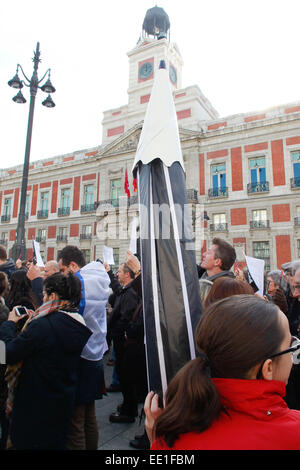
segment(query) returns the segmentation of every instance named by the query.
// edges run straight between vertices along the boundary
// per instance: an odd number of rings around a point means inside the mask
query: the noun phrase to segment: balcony
[[[187,198],[189,202],[198,202],[198,191],[194,189],[187,189]]]
[[[45,243],[46,241],[46,237],[44,236],[37,236],[35,239],[36,242],[41,243]]]
[[[208,197],[211,198],[221,198],[228,197],[228,187],[220,187],[216,188],[212,188],[208,189]]]
[[[291,189],[299,189],[300,187],[300,177],[295,177],[297,178],[291,178],[290,181]]]
[[[62,216],[66,216],[70,215],[70,207],[61,207],[63,208],[58,208],[57,213],[59,217]]]
[[[269,182],[261,182],[259,183],[248,183],[247,186],[247,190],[248,194],[259,193],[268,192],[269,190]]]
[[[37,213],[37,218],[39,219],[43,219],[48,218],[48,210],[44,209],[40,210],[38,210]]]
[[[210,231],[213,232],[228,232],[228,223],[220,223],[216,224],[210,224]]]
[[[57,235],[56,239],[58,243],[59,242],[62,242],[67,243],[68,238],[67,235]]]
[[[1,216],[1,221],[2,223],[7,222],[9,222],[11,217],[11,216],[10,214],[6,214]]]
[[[295,217],[294,220],[294,225],[296,226],[300,226],[300,217]]]
[[[5,246],[7,246],[8,240],[6,239],[0,239],[0,245]]]
[[[80,240],[91,240],[92,238],[92,233],[81,233],[80,236]]]
[[[90,213],[96,211],[97,208],[99,204],[98,202],[95,202],[91,204],[87,204],[81,205],[81,213]]]
[[[253,220],[255,221],[250,221],[250,228],[251,230],[262,229],[268,229],[270,225],[269,224],[269,220],[256,220],[258,221]]]

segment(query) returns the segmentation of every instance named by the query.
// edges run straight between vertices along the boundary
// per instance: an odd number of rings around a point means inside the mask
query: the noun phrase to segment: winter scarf
[[[6,403],[6,415],[8,418],[12,411],[15,391],[21,371],[23,361],[19,361],[21,362],[7,366],[5,377],[8,387],[8,395]],[[41,305],[28,320],[27,320],[22,329],[21,332],[25,331],[30,322],[45,316],[53,311],[62,309],[66,309],[71,306],[69,301],[62,301],[52,300],[54,301],[49,301]]]

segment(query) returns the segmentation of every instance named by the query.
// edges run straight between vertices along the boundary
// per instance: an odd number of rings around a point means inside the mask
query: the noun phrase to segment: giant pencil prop
[[[143,304],[145,331],[148,381],[149,390],[164,393],[169,382],[182,366],[195,357],[194,332],[202,312],[197,271],[190,219],[187,209],[187,199],[184,168],[181,150],[176,113],[165,62],[161,61],[155,79],[142,130],[133,167],[134,177],[137,177],[139,201],[141,266],[142,270]]]

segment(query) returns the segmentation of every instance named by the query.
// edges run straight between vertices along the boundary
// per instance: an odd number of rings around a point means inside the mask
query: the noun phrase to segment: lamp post
[[[48,93],[48,97],[41,103],[45,106],[51,108],[55,106],[50,94],[56,91],[50,80],[50,68],[46,71],[43,77],[39,81],[37,72],[39,63],[41,62],[40,55],[39,42],[38,42],[34,53],[33,62],[34,64],[32,77],[30,81],[25,74],[20,64],[17,65],[17,70],[15,76],[7,84],[13,88],[20,90],[12,99],[14,102],[24,104],[26,101],[21,91],[24,85],[30,88],[30,101],[28,121],[26,142],[21,191],[21,196],[16,235],[16,239],[11,251],[11,256],[15,261],[20,257],[24,260],[26,255],[25,232],[25,219],[26,199],[28,180],[31,141],[33,122],[35,99],[39,87],[43,92]],[[20,80],[18,73],[20,68],[25,80]],[[41,83],[45,78],[48,72],[48,78],[46,82],[40,86]]]

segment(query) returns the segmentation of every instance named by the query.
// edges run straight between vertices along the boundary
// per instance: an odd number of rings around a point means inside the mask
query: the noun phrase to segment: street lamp
[[[55,104],[50,96],[55,90],[50,80],[50,68],[46,71],[43,77],[39,81],[37,73],[39,62],[41,62],[40,57],[39,43],[38,41],[34,54],[33,61],[34,65],[32,77],[30,81],[25,74],[20,64],[17,65],[17,70],[15,75],[8,83],[9,86],[19,90],[16,96],[11,99],[17,103],[25,103],[26,101],[21,91],[24,85],[30,88],[30,101],[28,121],[26,142],[21,191],[20,208],[18,218],[18,223],[16,233],[16,239],[11,251],[11,256],[15,262],[18,258],[25,259],[26,254],[25,233],[25,219],[26,199],[28,180],[30,153],[32,131],[35,99],[39,87],[43,92],[48,93],[48,97],[41,103],[46,107],[53,108]],[[20,69],[25,80],[20,80],[20,79],[18,74]],[[48,73],[48,79],[41,87],[40,85]]]

